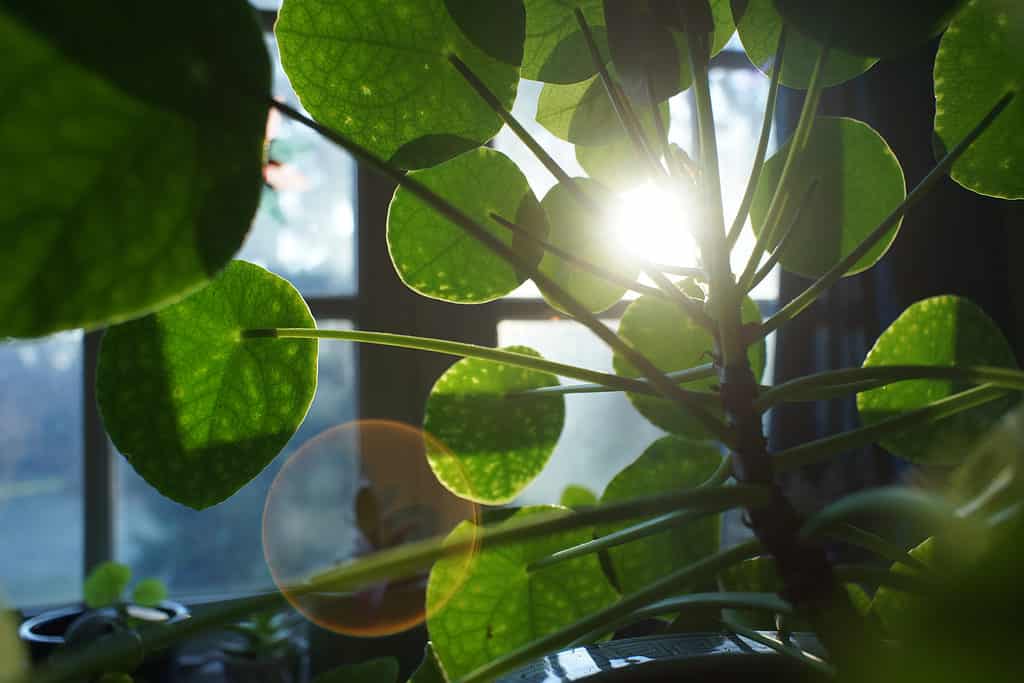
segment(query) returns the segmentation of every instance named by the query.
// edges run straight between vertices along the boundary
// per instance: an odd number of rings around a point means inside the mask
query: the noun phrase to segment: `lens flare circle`
[[[454,495],[438,482],[426,458],[426,452],[450,452],[442,443],[419,428],[387,420],[360,420],[333,427],[306,442],[281,468],[268,493],[263,516],[263,552],[273,580],[291,604],[309,620],[336,633],[367,637],[390,635],[414,627],[425,619],[427,570],[350,592],[310,591],[309,580],[321,572],[353,560],[413,541],[446,535],[462,521],[469,520],[479,527],[479,506]],[[457,555],[457,564],[467,571],[478,544],[472,543]],[[447,598],[461,586],[461,581],[453,581]],[[446,596],[433,603],[432,608],[441,608],[447,601]]]

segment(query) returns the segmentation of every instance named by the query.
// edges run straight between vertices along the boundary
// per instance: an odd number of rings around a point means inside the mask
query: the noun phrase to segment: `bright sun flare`
[[[696,248],[691,232],[690,213],[686,207],[664,190],[649,182],[619,195],[611,220],[611,230],[618,238],[623,248],[638,256],[653,262],[679,266],[696,266]]]

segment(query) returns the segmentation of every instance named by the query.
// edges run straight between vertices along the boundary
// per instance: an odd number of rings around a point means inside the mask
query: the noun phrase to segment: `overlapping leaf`
[[[791,199],[782,215],[775,237],[778,242],[799,209],[799,218],[779,262],[786,270],[809,277],[819,277],[857,247],[906,196],[905,180],[899,162],[882,137],[867,124],[850,118],[821,117],[816,122],[807,146],[790,173],[788,186]],[[755,233],[760,233],[791,142],[766,161],[751,208],[751,221]],[[871,267],[883,256],[897,235],[898,223],[847,271],[845,275],[853,275]],[[812,194],[806,195],[812,183],[816,183]]]
[[[275,28],[283,66],[304,107],[320,122],[335,129],[380,157],[404,168],[430,167],[480,145],[497,134],[501,121],[449,62],[449,55],[456,55],[480,77],[507,110],[511,108],[518,81],[519,65],[496,58],[465,34],[449,13],[445,0],[424,0],[396,3],[373,0],[349,0],[341,4],[330,0],[285,0]],[[502,38],[501,56],[509,53],[507,44],[523,41],[521,35]],[[502,31],[517,30],[515,25],[502,27]],[[464,24],[476,21],[464,15]]]
[[[249,328],[316,327],[305,301],[289,283],[258,266],[235,260],[207,287],[162,311],[108,330],[101,346],[97,384],[98,399],[108,433],[118,449],[143,478],[166,497],[199,510],[223,501],[258,474],[282,449],[303,420],[316,389],[317,341],[296,339],[244,338],[241,333]]]
[[[595,74],[597,70],[583,34],[573,12],[577,7],[583,12],[602,56],[608,54],[606,32],[604,25],[603,0],[526,0],[526,25],[524,51],[521,74],[523,78],[554,83],[575,83],[586,79]]]
[[[501,297],[515,289],[526,277],[456,224],[430,208],[406,189],[400,188],[395,194],[388,213],[387,237],[390,256],[402,281],[413,290],[425,296],[461,303],[481,303]],[[493,221],[491,212],[516,222],[540,237],[546,236],[547,228],[542,211],[524,175],[512,161],[499,152],[489,149],[471,150],[434,168],[413,172],[414,177],[482,225],[503,242],[513,247],[531,264],[536,265],[541,257],[540,248]]]
[[[977,365],[1016,367],[1016,360],[1009,344],[997,325],[979,308],[968,300],[953,296],[938,296],[920,301],[907,308],[878,339],[864,362],[865,367],[907,364],[912,365],[964,366]],[[909,430],[882,440],[880,444],[895,455],[923,464],[950,465],[962,462],[977,442],[1007,410],[1013,399],[1004,399],[955,415],[936,424]],[[966,388],[946,380],[915,380],[896,383],[858,394],[857,405],[862,422],[871,425],[948,396]]]
[[[0,288],[0,336],[37,336],[73,327],[93,327],[134,317],[164,305],[207,282],[241,246],[259,201],[270,68],[262,33],[244,0],[188,0],[152,7],[142,3],[41,3],[30,0],[10,0],[0,11],[0,41],[5,47],[0,83],[6,99],[0,130],[5,161],[0,167],[0,235],[5,240],[0,265],[5,275]]]
[[[528,540],[488,547],[485,541],[466,574],[465,564],[444,558],[435,564],[430,575],[427,592],[428,631],[436,653],[445,673],[454,680],[518,647],[568,625],[611,604],[617,596],[605,577],[596,556],[587,555],[533,571],[527,569],[530,564],[559,550],[590,540],[593,529],[583,528],[536,537]],[[541,506],[520,509],[505,523],[513,523],[531,515],[550,513],[557,508]],[[473,531],[469,521],[452,532],[453,537]],[[449,587],[455,581],[464,582],[453,596]],[[446,596],[439,606],[435,604],[437,595]]]
[[[705,482],[719,466],[722,457],[717,445],[670,435],[655,441],[632,463],[616,475],[608,485],[601,498],[603,504],[623,501],[664,492],[695,488]],[[633,592],[674,571],[714,553],[718,549],[720,524],[717,514],[607,550],[618,588],[625,593]],[[598,527],[598,536],[606,535],[629,525],[634,521]]]
[[[664,299],[645,295],[635,300],[624,312],[618,333],[650,359],[663,372],[683,370],[709,362],[714,349],[713,339],[708,331],[683,314],[675,304]],[[639,394],[628,394],[630,400],[638,411],[653,424],[667,431],[697,439],[705,439],[710,437],[703,425],[675,403],[662,398]],[[760,378],[765,366],[765,347],[763,341],[748,348],[748,356],[755,378]],[[761,322],[758,306],[747,297],[742,305],[743,322]],[[612,360],[617,374],[637,377],[640,373],[619,355],[615,355]],[[707,390],[718,380],[710,378],[685,384],[686,389]],[[692,297],[702,297],[701,289],[689,282],[682,289]]]
[[[943,36],[936,56],[934,73],[936,105],[935,131],[938,141],[947,149],[959,143],[1004,95],[1011,91],[1019,93],[998,118],[968,149],[952,167],[950,175],[958,183],[979,194],[1011,199],[1024,199],[1024,137],[1020,133],[1024,125],[1024,98],[1021,94],[1021,75],[1024,71],[1024,6],[1015,0],[974,0],[953,22]]]
[[[435,444],[428,444],[428,459],[436,477],[452,492],[464,498],[486,504],[502,504],[513,500],[523,488],[539,474],[549,459],[561,432],[565,416],[564,397],[558,395],[513,397],[508,395],[528,390],[558,384],[558,379],[549,373],[526,369],[492,361],[467,358],[457,362],[440,377],[432,389],[426,405],[424,428],[444,446],[443,450]],[[508,350],[539,356],[538,352],[525,347],[509,347]]]

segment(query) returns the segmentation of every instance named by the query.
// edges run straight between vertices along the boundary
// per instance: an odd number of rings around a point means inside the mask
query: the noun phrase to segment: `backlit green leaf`
[[[558,395],[507,397],[507,394],[558,384],[558,379],[551,374],[480,359],[467,358],[457,362],[440,377],[432,389],[426,405],[424,428],[447,448],[447,452],[436,452],[434,444],[428,444],[428,457],[433,470],[442,484],[461,497],[485,504],[509,503],[544,468],[561,433],[565,414],[564,397]],[[533,349],[515,346],[507,349],[540,357]]]
[[[898,636],[908,628],[914,628],[920,615],[916,612],[922,607],[922,597],[889,586],[879,586],[869,606],[869,615],[878,620],[889,636]],[[942,543],[932,536],[907,552],[940,576],[948,576],[963,568],[964,557],[947,543]],[[901,563],[894,563],[889,570],[895,574],[918,575],[920,570],[908,567]]]
[[[734,17],[737,21],[737,29],[744,49],[752,64],[768,75],[771,71],[783,23],[772,0],[733,0]],[[820,43],[806,36],[791,24],[787,30],[781,83],[787,87],[805,89],[809,86],[811,74],[820,50]],[[853,55],[838,49],[830,49],[821,77],[821,84],[826,87],[836,85],[853,78],[868,70],[878,61],[874,58]]]
[[[782,588],[774,559],[770,556],[761,556],[745,560],[719,573],[718,580],[721,590],[729,592],[763,592],[778,593]],[[741,623],[756,629],[774,629],[776,624],[775,615],[769,611],[748,609],[729,610],[731,617]]]
[[[148,607],[154,607],[167,598],[167,589],[165,585],[161,580],[154,578],[149,578],[139,582],[134,586],[132,594],[132,602],[135,604]]]
[[[639,274],[638,266],[628,267],[622,256],[622,245],[609,242],[595,224],[593,214],[585,209],[565,184],[559,184],[551,189],[541,203],[550,224],[549,242],[556,247],[613,273],[628,281],[634,281]],[[576,300],[592,312],[599,312],[607,309],[620,300],[627,288],[623,285],[609,282],[546,250],[540,262],[540,271],[551,279]],[[575,181],[581,190],[588,193],[598,202],[602,196],[602,189],[593,181],[578,177]],[[542,290],[551,307],[565,311]]]
[[[525,10],[523,0],[501,0],[497,2],[482,3],[477,0],[445,0],[445,4],[450,15],[465,35],[478,47],[492,57],[508,64],[517,66],[521,64],[523,56],[525,25]]]
[[[481,303],[504,296],[521,284],[526,277],[456,224],[436,212],[407,190],[400,188],[396,192],[388,213],[387,238],[391,258],[402,281],[413,290],[425,296],[460,303]],[[541,256],[539,248],[490,219],[491,212],[516,222],[540,237],[548,231],[540,206],[522,173],[512,161],[499,152],[489,149],[471,150],[434,168],[413,172],[413,176],[474,219],[532,263],[538,263]]]
[[[588,488],[577,484],[571,484],[565,487],[561,496],[560,505],[573,509],[585,506],[591,506],[597,504],[598,500],[594,492]]]
[[[966,0],[859,0],[855,3],[848,0],[774,0],[779,11],[786,20],[814,39],[855,54],[872,57],[893,57],[912,50],[940,33]]]
[[[592,528],[582,528],[541,536],[524,541],[489,547],[485,543],[466,571],[464,558],[441,559],[431,570],[427,591],[428,632],[443,669],[453,680],[507,652],[568,625],[611,604],[617,596],[605,577],[596,556],[587,555],[533,571],[527,571],[528,565],[555,552],[592,539]],[[513,523],[532,514],[549,514],[555,507],[523,507],[505,523]],[[471,532],[471,522],[464,522],[451,535]],[[459,581],[460,588],[453,596],[449,587]]]
[[[88,575],[83,585],[83,596],[86,606],[93,609],[121,603],[126,588],[131,579],[131,569],[126,565],[109,561],[97,565]]]
[[[539,96],[536,120],[555,136],[574,143],[584,145],[601,145],[610,143],[623,134],[623,129],[599,76],[594,76],[582,82],[565,85],[546,83]]]
[[[1017,366],[1013,352],[1002,332],[982,310],[968,300],[953,296],[938,296],[910,305],[880,336],[866,358],[864,367],[907,364],[948,366],[961,365]],[[895,455],[923,464],[950,465],[962,462],[975,444],[1008,409],[1014,398],[990,403],[925,427],[911,430],[883,439],[880,444]],[[896,383],[858,394],[857,404],[862,423],[870,425],[945,397],[967,388],[946,380],[915,380]]]
[[[815,180],[817,184],[800,213],[798,221],[780,263],[787,270],[808,277],[819,277],[857,247],[906,196],[905,179],[899,162],[882,137],[867,124],[850,118],[821,117],[816,122],[807,146],[789,175],[790,198],[776,233],[776,244]],[[751,221],[755,233],[760,233],[789,148],[789,141],[766,161],[751,209]],[[869,268],[882,257],[896,236],[899,226],[898,221],[845,275],[853,275]]]
[[[645,355],[662,371],[668,372],[686,369],[709,362],[714,345],[710,333],[681,312],[675,304],[664,299],[643,295],[630,304],[623,315],[618,333]],[[653,424],[667,431],[697,439],[711,438],[700,422],[692,417],[676,404],[665,399],[641,394],[627,394],[630,400],[638,411]],[[755,378],[760,378],[765,366],[765,347],[763,341],[748,348],[748,355]],[[761,318],[757,305],[747,297],[743,304],[743,322],[759,322]],[[638,376],[639,372],[630,364],[616,354],[613,359],[615,371],[622,376]],[[686,389],[707,390],[718,382],[714,377],[685,384]],[[702,297],[700,288],[690,282],[682,288],[689,296]]]
[[[393,657],[379,657],[355,664],[345,665],[320,674],[313,679],[313,683],[394,683],[398,680],[399,668],[399,661]]]
[[[428,641],[425,646],[423,659],[420,664],[410,677],[408,683],[447,683],[447,679],[440,667],[432,642]]]
[[[413,2],[380,2],[376,0],[347,0],[343,3],[326,0],[284,0],[275,29],[283,66],[304,107],[320,122],[344,134],[377,155],[404,168],[429,167],[478,146],[495,136],[502,122],[448,61],[451,54],[460,57],[483,81],[506,108],[510,110],[518,82],[518,68],[485,52],[459,28],[448,12],[445,0],[417,0]],[[516,26],[503,26],[504,31],[516,30]]]
[[[0,167],[0,234],[5,246],[0,252],[0,336],[39,336],[63,329],[119,322],[165,305],[207,282],[241,246],[259,201],[270,68],[262,32],[244,0],[189,0],[152,6],[147,3],[56,3],[10,0],[0,10],[0,43],[6,48],[0,71],[0,90],[6,94],[0,136],[5,161]]]
[[[587,79],[597,71],[583,34],[574,15],[575,7],[581,9],[591,29],[601,54],[608,56],[607,41],[604,25],[603,0],[526,0],[526,30],[521,77],[528,79],[556,83],[573,83]]]
[[[649,181],[651,169],[646,159],[638,155],[632,140],[621,129],[610,142],[597,146],[576,144],[575,155],[577,161],[590,177],[616,190],[627,190]],[[660,158],[665,142],[664,134],[669,129],[669,108],[666,101],[657,108],[663,124],[659,129],[656,125],[650,109],[641,109],[638,114],[647,141],[655,155]]]
[[[720,465],[722,457],[717,445],[670,435],[655,441],[632,463],[616,475],[608,485],[601,499],[602,504],[619,502],[660,493],[694,488],[705,482]],[[625,544],[608,549],[608,554],[618,587],[625,593],[633,592],[674,571],[714,553],[719,547],[719,515],[713,515]],[[632,521],[598,527],[597,536],[607,535],[638,521]]]
[[[223,501],[258,474],[283,448],[304,418],[316,388],[316,340],[257,338],[242,338],[242,331],[249,328],[316,327],[303,298],[288,282],[258,266],[235,260],[207,287],[158,313],[108,330],[101,345],[97,384],[98,399],[110,437],[136,471],[163,495],[198,510]]]
[[[935,61],[934,75],[936,104],[935,134],[946,148],[952,148],[982,119],[1002,96],[1014,90],[1018,95],[987,130],[974,142],[952,167],[950,175],[956,182],[979,194],[1012,199],[1024,198],[1024,106],[1021,76],[1024,71],[1024,6],[1017,0],[974,0],[953,22],[942,38]]]

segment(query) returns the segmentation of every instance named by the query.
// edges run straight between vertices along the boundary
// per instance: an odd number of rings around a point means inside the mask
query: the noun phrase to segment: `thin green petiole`
[[[841,524],[827,531],[828,536],[848,543],[864,549],[892,562],[901,564],[908,568],[930,573],[929,568],[920,560],[909,554],[906,549],[901,547],[879,535],[860,528],[851,524]]]
[[[972,143],[988,128],[1013,100],[1017,93],[1012,91],[1004,95],[982,120],[951,150],[943,158],[892,212],[852,251],[805,290],[764,323],[763,334],[768,334],[798,315],[815,301],[836,282],[886,234],[908,210],[919,202],[934,186],[944,178],[947,172]]]
[[[538,388],[512,394],[508,396],[524,396],[542,394],[573,394],[596,393],[605,393],[621,390],[612,388],[599,384],[588,383],[586,384],[563,385]],[[700,380],[715,376],[717,371],[713,364],[709,363],[687,369],[665,373],[667,377],[679,384]],[[645,381],[646,389],[643,393],[650,395],[657,395],[657,392]]]
[[[801,215],[818,185],[818,179],[814,179],[807,188],[801,201],[793,215],[779,242],[754,276],[749,285],[748,293],[754,289],[764,278],[768,276],[784,254],[789,245]]]
[[[976,384],[988,384],[994,387],[1024,391],[1024,371],[1009,367],[987,366],[890,365],[884,366],[853,368],[822,372],[798,378],[773,387],[763,392],[755,402],[755,408],[761,412],[784,402],[798,400],[813,400],[817,398],[816,390],[847,386],[857,386],[862,383],[868,383],[874,388],[897,382],[926,379],[941,379]]]
[[[986,385],[982,385],[933,402],[915,410],[884,420],[873,425],[852,430],[797,446],[774,454],[773,459],[776,471],[783,472],[818,462],[841,453],[872,444],[884,437],[895,435],[914,428],[930,425],[957,414],[1002,398],[1007,394],[1007,390]]]
[[[739,279],[740,287],[745,291],[750,290],[750,284],[757,270],[764,252],[777,238],[776,231],[790,199],[789,177],[811,135],[822,90],[821,76],[828,57],[828,46],[823,46],[819,52],[813,68],[810,81],[796,129],[791,139],[779,178],[767,210],[763,224],[745,268]]]
[[[807,540],[829,533],[831,529],[865,515],[883,515],[907,521],[913,521],[937,533],[957,529],[975,529],[979,526],[974,522],[958,517],[954,507],[941,497],[918,490],[897,486],[887,486],[854,493],[831,504],[808,519],[799,531],[801,539]]]
[[[657,288],[644,285],[589,261],[577,255],[559,247],[531,233],[521,226],[495,213],[490,213],[491,218],[502,226],[546,251],[590,274],[609,283],[623,287],[628,290],[666,300],[671,300],[671,297]],[[694,305],[700,305],[696,300]]]
[[[571,625],[563,628],[496,658],[461,679],[460,683],[479,683],[492,680],[524,664],[572,642],[579,637],[626,617],[638,610],[670,596],[687,586],[711,579],[721,571],[742,561],[756,556],[763,550],[758,540],[751,540],[710,556],[678,570],[654,582],[645,588],[627,595],[611,606],[587,616]]]
[[[723,616],[721,619],[723,624],[730,630],[741,636],[771,649],[782,655],[791,659],[819,673],[832,677],[836,675],[835,669],[819,657],[803,650],[761,633],[744,625],[733,619]]]
[[[739,237],[748,215],[758,184],[766,155],[773,123],[782,70],[787,30],[785,24],[781,31],[775,54],[770,82],[761,130],[751,171],[746,188],[736,215],[726,237],[727,248],[731,251]]]

